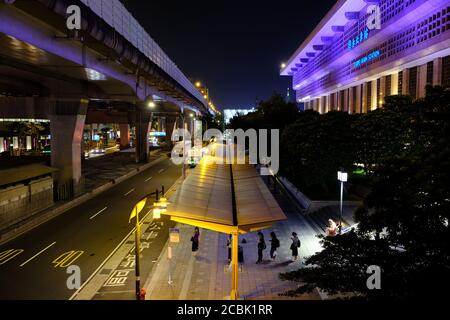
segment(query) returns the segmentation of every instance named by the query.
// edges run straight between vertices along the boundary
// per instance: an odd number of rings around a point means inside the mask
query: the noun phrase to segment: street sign
[[[169,230],[169,234],[170,242],[173,243],[179,243],[180,241],[180,232],[178,228],[170,228]]]

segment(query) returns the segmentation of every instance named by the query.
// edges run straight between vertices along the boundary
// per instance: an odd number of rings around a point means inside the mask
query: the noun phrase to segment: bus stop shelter
[[[189,174],[174,194],[169,200],[170,204],[164,214],[169,215],[173,221],[232,235],[231,261],[232,267],[232,282],[230,300],[239,299],[238,280],[238,247],[239,235],[260,230],[271,226],[278,221],[286,220],[286,217],[259,174],[253,165],[225,164],[217,164],[204,158]]]

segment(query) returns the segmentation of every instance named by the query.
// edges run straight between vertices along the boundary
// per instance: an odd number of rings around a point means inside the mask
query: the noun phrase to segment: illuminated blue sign
[[[374,59],[380,55],[381,54],[380,50],[377,50],[362,58],[354,62],[354,67],[356,68]]]
[[[360,32],[360,34],[356,37],[352,39],[348,40],[348,44],[347,46],[349,50],[351,50],[369,38],[369,30],[367,27],[365,30]]]
[[[150,136],[153,137],[165,137],[166,135],[166,133],[164,132],[158,132],[152,131],[151,133],[150,131]]]

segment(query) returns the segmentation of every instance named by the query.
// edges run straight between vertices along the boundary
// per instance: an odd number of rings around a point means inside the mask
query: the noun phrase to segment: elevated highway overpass
[[[21,118],[50,119],[52,142],[52,166],[59,170],[55,177],[55,185],[63,197],[69,198],[80,192],[82,182],[81,175],[81,146],[84,125],[87,119],[110,121],[111,113],[122,114],[117,123],[127,123],[136,128],[136,159],[142,162],[148,161],[148,132],[152,117],[164,117],[169,137],[175,125],[180,126],[188,113],[203,114],[212,111],[201,94],[176,65],[118,0],[0,0],[0,118]],[[67,7],[77,5],[81,12],[81,30],[69,30],[66,25]]]

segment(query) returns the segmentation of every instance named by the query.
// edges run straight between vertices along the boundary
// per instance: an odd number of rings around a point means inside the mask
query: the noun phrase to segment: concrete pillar
[[[336,92],[336,109],[337,111],[341,111],[342,110],[341,101],[341,91],[339,90],[337,91]]]
[[[88,100],[82,100],[80,101],[58,101],[54,103],[49,114],[51,135],[51,159],[52,167],[59,169],[54,175],[55,196],[59,200],[65,200],[70,199],[82,193],[84,188],[84,179],[82,178],[81,157],[81,145],[88,104]]]
[[[128,124],[119,124],[120,138],[120,148],[123,149],[128,148],[130,145],[130,129]]]
[[[347,112],[348,114],[349,110],[349,89],[345,89],[344,94],[344,102],[343,111]]]
[[[442,84],[442,60],[443,62],[442,58],[438,58],[433,61],[433,86],[443,85]]]
[[[376,109],[378,104],[377,97],[377,81],[376,79],[370,82],[372,87],[371,92],[371,106],[370,110],[374,110]]]
[[[390,95],[398,95],[399,91],[398,84],[398,73],[395,73],[391,75],[391,91]]]
[[[334,110],[339,110],[339,91],[335,91],[337,92],[334,95]]]
[[[329,112],[330,108],[330,95],[328,94],[325,98],[325,113]]]
[[[349,109],[349,113],[351,114],[355,113],[355,102],[353,98],[354,94],[355,87],[350,87],[348,93]]]
[[[170,117],[166,117],[165,120],[165,128],[164,128],[166,135],[166,144],[170,147],[172,147],[173,143],[171,139],[173,132],[178,121],[178,117],[172,116]]]
[[[136,133],[135,131],[136,138],[136,163],[149,163],[149,133],[151,118],[151,113],[140,110],[136,110]]]
[[[408,69],[404,69],[403,72],[402,93],[404,95],[409,95],[409,86],[410,70]]]
[[[417,86],[416,90],[417,94],[417,98],[424,98],[426,94],[427,74],[427,64],[424,64],[417,67]]]
[[[364,82],[362,90],[362,100],[361,113],[367,113],[368,109],[367,103],[368,89],[367,90],[369,84],[371,83]]]

